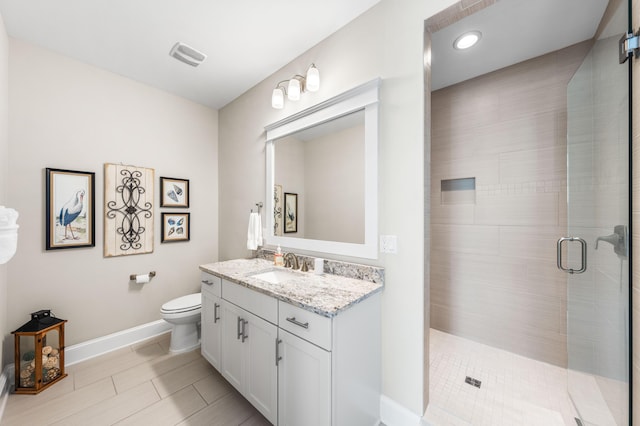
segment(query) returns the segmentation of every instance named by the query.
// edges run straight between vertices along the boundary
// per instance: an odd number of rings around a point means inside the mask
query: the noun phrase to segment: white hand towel
[[[255,250],[262,245],[262,227],[260,214],[253,211],[250,215],[247,236],[247,249],[251,250]]]

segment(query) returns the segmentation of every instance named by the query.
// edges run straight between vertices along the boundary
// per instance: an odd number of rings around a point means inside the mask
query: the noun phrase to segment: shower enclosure
[[[569,273],[567,284],[567,329],[568,391],[581,420],[586,424],[603,425],[628,425],[630,407],[629,402],[630,337],[629,326],[630,307],[629,298],[629,172],[630,147],[629,82],[629,63],[618,64],[618,43],[621,35],[627,31],[628,3],[621,1],[617,12],[593,46],[570,82],[567,91],[567,162],[568,240],[558,240],[558,266]],[[567,257],[562,259],[563,251]]]
[[[446,16],[426,22],[432,48],[431,91],[430,306],[430,325],[436,330],[516,354],[556,367],[562,372],[561,394],[570,410],[563,411],[564,422],[603,426],[629,426],[633,414],[630,402],[630,153],[630,63],[619,64],[619,39],[629,30],[629,0],[543,1],[502,0],[487,2],[486,8],[454,18]],[[566,43],[503,66],[451,81],[456,74],[507,54],[491,33],[496,27],[556,14],[564,17],[565,23],[591,7],[590,27],[580,35],[570,34],[577,27],[543,24],[564,29]],[[482,41],[478,45],[479,52],[449,53],[458,31],[484,30]],[[465,388],[452,373],[460,390],[480,397],[492,391],[491,385],[476,391]],[[517,45],[523,52],[531,47],[526,41]],[[447,54],[465,58],[461,64]]]

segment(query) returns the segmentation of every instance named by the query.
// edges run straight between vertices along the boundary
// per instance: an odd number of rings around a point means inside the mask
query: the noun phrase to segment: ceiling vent
[[[202,63],[206,59],[206,55],[187,45],[178,41],[172,48],[170,52],[171,56],[178,60],[194,67],[196,67]]]

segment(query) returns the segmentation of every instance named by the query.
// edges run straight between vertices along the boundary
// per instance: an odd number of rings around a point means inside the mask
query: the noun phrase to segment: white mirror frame
[[[266,227],[265,240],[267,245],[280,246],[291,249],[298,249],[324,253],[372,259],[377,259],[378,247],[377,241],[378,231],[378,110],[380,79],[378,78],[265,127],[266,133]],[[360,110],[365,110],[365,218],[364,243],[360,244],[279,236],[274,236],[274,173],[274,145],[277,139]]]

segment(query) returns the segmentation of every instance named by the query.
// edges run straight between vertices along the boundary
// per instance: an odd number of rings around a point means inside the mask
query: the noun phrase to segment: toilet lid
[[[201,293],[196,293],[177,298],[170,301],[162,305],[162,311],[169,312],[173,312],[187,310],[200,307],[201,305]]]

